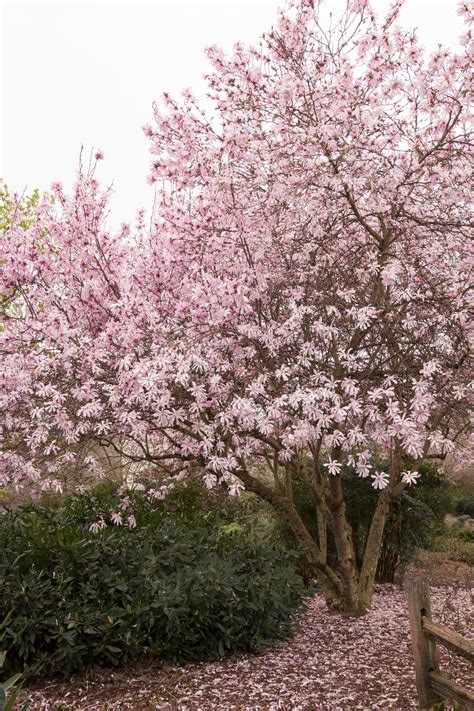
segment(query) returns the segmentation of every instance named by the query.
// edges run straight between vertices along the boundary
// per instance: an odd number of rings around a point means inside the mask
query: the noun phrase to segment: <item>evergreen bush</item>
[[[26,506],[0,516],[0,618],[12,613],[4,631],[4,645],[9,650],[5,662],[7,672],[23,672],[31,676],[75,673],[94,663],[119,664],[146,651],[176,661],[207,658],[232,651],[258,649],[269,639],[286,635],[291,628],[291,616],[302,604],[305,584],[297,574],[291,553],[264,540],[224,514],[207,509],[194,491],[194,508],[180,505],[178,492],[167,502],[143,503],[141,511],[135,505],[135,513],[141,520],[138,528],[108,527],[96,534],[90,533],[87,528],[93,506],[101,508],[112,494],[105,488],[83,495],[77,494],[63,502],[52,500]]]

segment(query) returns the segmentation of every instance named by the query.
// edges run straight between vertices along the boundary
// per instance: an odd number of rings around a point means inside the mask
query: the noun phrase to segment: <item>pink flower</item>
[[[98,521],[92,523],[89,527],[89,531],[95,534],[97,534],[99,531],[104,529],[107,525],[102,515],[98,520]]]
[[[122,510],[123,511],[127,509],[130,505],[130,500],[128,496],[125,496],[120,502],[120,507]]]
[[[365,462],[359,462],[356,466],[356,470],[359,476],[363,478],[367,478],[369,476],[371,468],[372,468],[370,464],[368,464]]]
[[[347,6],[349,11],[355,13],[361,13],[366,8],[368,4],[368,0],[349,0]]]
[[[99,522],[93,522],[89,527],[89,531],[95,534],[99,533],[100,527],[98,523]]]
[[[328,462],[324,463],[324,467],[326,467],[327,468],[329,473],[333,475],[337,475],[341,470],[342,466],[340,462],[333,460],[329,459]]]
[[[103,151],[99,149],[95,154],[95,158],[98,162],[99,161],[104,159],[104,153]]]
[[[150,124],[146,124],[142,126],[142,129],[146,137],[151,137],[155,134],[154,133],[152,126]]]
[[[380,472],[376,471],[372,476],[373,482],[373,487],[380,490],[385,489],[389,482],[389,475],[385,472]]]
[[[415,471],[406,471],[402,472],[402,481],[410,485],[415,484],[419,477],[420,477],[420,473]]]

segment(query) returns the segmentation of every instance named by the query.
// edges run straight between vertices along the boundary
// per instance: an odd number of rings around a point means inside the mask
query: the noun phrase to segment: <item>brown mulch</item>
[[[309,601],[308,610],[299,617],[293,638],[276,642],[259,654],[235,654],[221,660],[187,664],[175,667],[146,656],[118,670],[96,668],[83,675],[67,680],[50,680],[24,690],[21,699],[30,702],[30,711],[111,711],[115,710],[150,711],[155,708],[164,711],[271,711],[279,709],[295,711],[408,711],[417,707],[410,636],[403,590],[397,584],[377,587],[372,608],[364,618],[344,620],[329,613],[322,598],[317,595]],[[426,574],[430,580],[433,618],[466,635],[474,628],[474,611],[472,589],[473,569],[463,563],[454,563],[442,554],[422,552],[418,566],[411,566],[406,574]],[[468,663],[441,649],[441,665],[452,672],[454,679],[472,688],[474,683]]]

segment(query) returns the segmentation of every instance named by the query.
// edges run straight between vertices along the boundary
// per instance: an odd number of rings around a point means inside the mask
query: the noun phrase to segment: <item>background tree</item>
[[[17,221],[16,213],[19,213],[19,223],[23,228],[27,228],[32,224],[34,217],[34,211],[40,199],[39,191],[36,188],[31,195],[24,195],[20,197],[16,195],[11,195],[6,184],[0,179],[0,230],[4,233],[10,228],[13,223]]]
[[[1,239],[8,240],[8,233],[13,224],[17,224],[20,228],[26,229],[31,225],[34,220],[34,211],[39,201],[39,191],[35,189],[30,196],[24,195],[23,196],[11,195],[5,183],[0,179],[0,229]],[[0,314],[9,299],[9,295],[0,294]],[[0,329],[2,327],[0,322]]]
[[[21,325],[12,318],[3,337],[4,374],[0,406],[4,412],[2,465],[5,477],[36,477],[40,461],[56,472],[74,455],[66,447],[91,436],[104,443],[127,442],[130,459],[148,462],[170,475],[200,467],[209,486],[222,480],[235,494],[242,486],[267,500],[282,514],[301,543],[330,607],[350,615],[361,614],[370,604],[383,533],[392,500],[417,479],[422,461],[443,458],[465,440],[469,425],[468,310],[471,286],[469,253],[472,139],[468,122],[469,52],[454,54],[442,48],[426,57],[413,32],[398,28],[399,2],[379,24],[368,2],[351,0],[339,22],[325,28],[319,6],[291,1],[257,49],[237,45],[229,58],[214,47],[208,51],[214,69],[207,79],[216,113],[209,119],[188,90],[180,103],[165,95],[163,109],[155,108],[155,126],[145,126],[153,156],[152,179],[160,186],[156,222],[148,235],[140,218],[133,238],[126,227],[113,237],[102,226],[106,200],[92,175],[81,175],[71,200],[57,190],[58,213],[44,205],[34,225],[26,231],[14,228],[4,256],[6,288],[22,288],[27,310]],[[342,476],[348,466],[371,480],[379,495],[362,556],[356,557],[353,534],[346,514]],[[317,536],[310,534],[293,501],[293,482],[302,482],[317,505]],[[39,251],[34,236],[43,218],[49,221],[48,243]],[[335,562],[327,560],[328,535],[336,552]],[[467,6],[461,7],[467,23],[471,20]],[[469,34],[462,41],[470,49]]]

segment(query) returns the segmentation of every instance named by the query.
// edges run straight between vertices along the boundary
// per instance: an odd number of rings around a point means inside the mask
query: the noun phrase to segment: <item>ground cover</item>
[[[178,711],[260,711],[278,709],[297,711],[344,711],[348,710],[405,711],[417,708],[409,630],[404,592],[399,585],[384,585],[377,588],[372,609],[362,618],[345,620],[330,614],[322,597],[317,594],[309,603],[307,611],[300,616],[296,633],[292,638],[275,643],[258,655],[244,654],[232,655],[221,660],[174,667],[146,657],[119,670],[94,669],[85,675],[66,682],[50,680],[25,691],[23,696],[31,702],[31,711],[74,709],[78,711],[149,710]],[[473,568],[461,563],[452,563],[443,554],[423,553],[417,566],[410,569],[407,574],[427,574],[432,585],[432,609],[434,618],[467,635],[474,627],[474,610],[472,588]],[[468,664],[441,649],[441,665],[450,670],[456,680],[473,687],[474,681]]]

